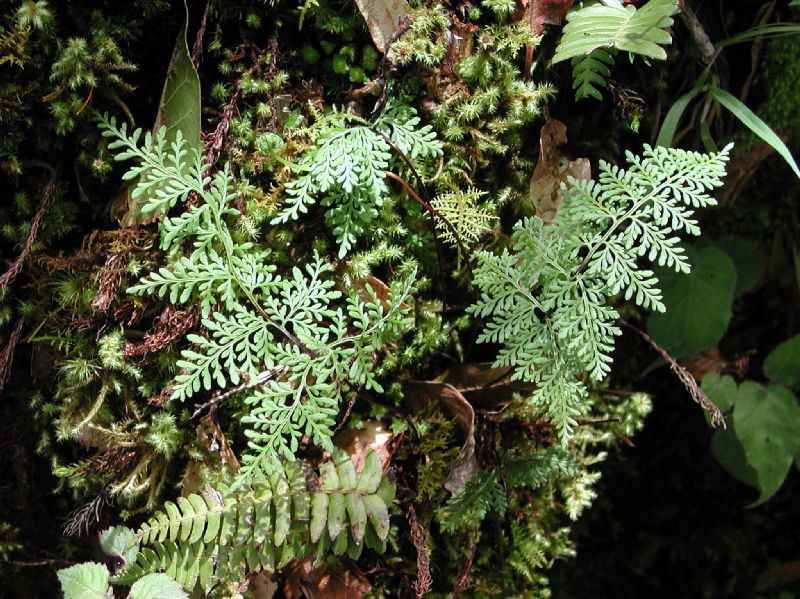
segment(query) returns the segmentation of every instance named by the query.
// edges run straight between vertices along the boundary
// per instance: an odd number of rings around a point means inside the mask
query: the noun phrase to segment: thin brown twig
[[[0,292],[13,281],[22,269],[24,263],[31,253],[33,245],[37,237],[45,215],[56,194],[56,176],[54,175],[45,187],[37,210],[32,220],[28,236],[21,252],[6,272],[0,275]]]
[[[689,371],[678,363],[670,354],[656,343],[649,335],[639,328],[623,319],[618,319],[621,325],[634,331],[640,335],[667,363],[670,368],[693,398],[693,400],[709,413],[712,425],[716,427],[721,425],[725,429],[725,420],[723,414],[715,404],[705,394]]]
[[[16,323],[9,337],[5,348],[0,353],[0,392],[1,394],[9,377],[11,372],[11,367],[15,350],[21,336],[23,326],[24,322],[24,318],[19,318]]]
[[[469,557],[464,566],[459,574],[449,599],[454,599],[460,595],[468,585],[470,574],[477,552],[477,540],[472,546]]]
[[[191,58],[192,62],[196,69],[198,69],[202,58],[203,40],[206,28],[208,17],[213,0],[207,0],[201,22],[195,37]]]

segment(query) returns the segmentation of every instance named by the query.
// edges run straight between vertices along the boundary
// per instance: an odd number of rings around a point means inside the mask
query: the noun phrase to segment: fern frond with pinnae
[[[716,205],[709,192],[722,184],[730,146],[713,155],[646,145],[641,157],[629,153],[627,170],[601,162],[597,181],[572,181],[562,191],[562,205],[551,225],[545,226],[539,218],[525,218],[513,228],[513,252],[496,255],[486,252],[479,253],[474,282],[481,295],[467,311],[488,321],[477,341],[502,344],[495,365],[514,367],[513,377],[538,384],[530,402],[544,408],[558,430],[563,444],[568,442],[576,416],[582,412],[587,390],[580,378],[583,373],[600,382],[610,371],[615,337],[620,334],[617,311],[609,304],[616,294],[642,308],[660,311],[665,310],[654,271],[639,266],[642,259],[686,273],[691,268],[679,243],[678,233],[700,234],[693,209]]]

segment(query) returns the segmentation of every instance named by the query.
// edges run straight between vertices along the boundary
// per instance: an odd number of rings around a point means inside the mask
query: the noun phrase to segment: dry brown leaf
[[[534,385],[521,381],[513,381],[509,379],[513,369],[506,367],[495,367],[490,363],[470,363],[456,366],[447,370],[437,377],[437,381],[453,385],[474,406],[485,408],[498,408],[511,401],[514,393],[529,394],[535,389]]]
[[[572,6],[574,0],[523,0],[523,5],[525,9],[525,18],[531,28],[532,33],[537,36],[541,34],[544,24],[560,24]]]
[[[404,0],[356,0],[357,5],[366,22],[374,43],[381,52],[386,53],[394,40],[395,32],[400,28],[400,21],[410,13],[412,7]]]
[[[537,214],[545,224],[549,224],[555,216],[560,205],[560,184],[567,182],[568,176],[581,180],[587,180],[591,178],[591,168],[588,159],[582,158],[572,161],[563,156],[557,148],[567,142],[566,126],[561,122],[550,117],[549,113],[546,108],[544,112],[546,120],[540,134],[540,155],[530,183],[530,200]]]
[[[461,450],[452,467],[445,486],[450,493],[456,493],[479,469],[475,452],[474,422],[475,418],[474,409],[461,393],[453,385],[436,381],[412,381],[404,383],[404,394],[412,411],[419,412],[432,401],[436,401],[449,413],[453,416],[465,440]]]
[[[358,429],[352,429],[346,428],[334,437],[334,445],[345,451],[351,458],[358,474],[362,471],[368,450],[373,450],[378,456],[382,464],[386,464],[390,458],[389,443],[393,437],[392,433],[386,430],[385,426],[382,422],[375,420],[363,421],[363,426]]]
[[[325,565],[318,568],[313,567],[313,557],[294,564],[284,585],[284,592],[287,599],[359,599],[371,592],[371,586],[362,571],[353,564],[350,569],[340,572],[333,571]]]

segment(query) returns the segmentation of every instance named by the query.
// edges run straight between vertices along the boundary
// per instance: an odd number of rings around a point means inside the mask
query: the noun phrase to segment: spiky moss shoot
[[[183,440],[183,435],[182,431],[177,424],[175,414],[163,411],[153,415],[145,439],[146,442],[153,447],[156,452],[166,460],[171,459],[182,444]]]

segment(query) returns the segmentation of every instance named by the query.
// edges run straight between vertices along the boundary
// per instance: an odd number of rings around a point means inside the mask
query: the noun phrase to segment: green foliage
[[[129,599],[188,599],[188,595],[179,584],[173,578],[161,573],[148,575],[138,580],[132,585],[130,590]]]
[[[510,455],[497,470],[480,472],[474,476],[451,497],[440,509],[437,516],[444,531],[451,533],[460,530],[476,528],[489,512],[494,512],[501,516],[505,513],[508,502],[508,494],[521,486],[532,491],[552,481],[571,476],[576,473],[574,460],[568,454],[559,448],[552,448],[541,452],[528,455]]]
[[[666,312],[652,315],[648,321],[648,331],[655,341],[675,357],[684,357],[714,345],[722,338],[730,320],[737,274],[735,266],[729,257],[716,247],[709,246],[700,249],[686,248],[686,254],[692,266],[692,274],[674,273],[664,269],[658,272],[664,291],[663,301],[667,308]]]
[[[745,381],[737,387],[731,378],[710,374],[703,378],[703,388],[711,400],[729,408],[732,404],[733,430],[741,449],[741,454],[732,439],[718,440],[716,448],[716,453],[728,470],[748,484],[754,484],[759,489],[760,495],[754,506],[764,503],[778,490],[788,473],[800,446],[800,405],[790,390],[779,385],[764,386],[751,381]],[[756,473],[753,480],[750,469]],[[739,462],[743,456],[745,464]]]
[[[800,335],[795,335],[774,348],[766,358],[763,367],[765,375],[770,378],[773,382],[792,388],[796,387],[800,381]]]
[[[417,128],[419,120],[413,108],[392,103],[372,127],[364,126],[347,127],[348,114],[341,114],[321,130],[315,138],[313,146],[307,149],[292,168],[303,174],[286,184],[287,204],[272,220],[272,224],[279,224],[298,219],[301,213],[306,213],[319,195],[321,205],[327,208],[325,218],[339,246],[339,258],[346,256],[377,217],[388,191],[385,180],[392,157],[390,142],[413,161],[441,156],[441,146],[429,125]]]
[[[58,576],[65,599],[110,599],[113,595],[109,583],[109,571],[104,565],[94,562],[75,565],[59,571]]]
[[[605,88],[605,79],[610,76],[610,68],[614,63],[613,52],[602,48],[597,48],[583,56],[576,56],[572,58],[573,74],[573,89],[575,93],[575,99],[579,100],[588,97],[592,97],[598,100],[603,100],[599,88]]]
[[[646,147],[642,158],[628,154],[629,170],[601,163],[599,181],[575,181],[563,191],[562,207],[548,228],[537,218],[525,218],[514,227],[513,254],[506,250],[501,254],[479,253],[474,282],[482,296],[467,311],[488,321],[477,341],[503,344],[494,365],[514,368],[513,379],[532,382],[538,386],[529,400],[534,406],[542,406],[559,431],[563,444],[568,440],[577,415],[582,412],[587,390],[579,378],[585,371],[598,382],[610,372],[611,354],[619,329],[615,323],[618,313],[608,303],[618,293],[646,309],[665,310],[654,271],[637,267],[639,256],[679,272],[688,272],[690,267],[677,235],[681,230],[697,236],[699,229],[692,209],[716,204],[706,192],[720,185],[729,148],[716,155]]]
[[[357,475],[353,463],[346,454],[337,451],[332,462],[325,462],[320,469],[321,490],[311,491],[299,463],[290,462],[267,477],[261,477],[249,488],[234,492],[225,487],[179,498],[176,503],[169,502],[135,533],[135,542],[143,545],[137,556],[114,579],[127,585],[155,571],[164,571],[189,591],[197,584],[206,592],[221,580],[239,581],[245,573],[265,569],[270,572],[282,568],[291,560],[331,552],[356,558],[365,547],[383,552],[389,531],[389,507],[394,496],[394,484],[382,476],[382,466],[375,452],[368,453],[362,473]]]
[[[188,155],[181,133],[168,149],[163,128],[154,139],[148,133],[143,148],[137,145],[141,132],[128,136],[124,125],[118,129],[113,119],[100,119],[104,135],[117,138],[110,145],[113,149],[124,148],[116,159],[138,158],[142,162],[129,169],[125,179],[140,178],[132,196],[153,191],[142,211],[166,211],[194,191],[204,202],[180,216],[161,220],[161,248],[175,257],[170,266],[161,268],[130,288],[130,293],[166,296],[174,303],[200,302],[207,336],[192,334],[186,337],[194,346],[181,352],[180,371],[172,388],[171,399],[184,400],[203,390],[249,382],[254,389],[244,399],[250,410],[242,419],[248,430],[250,453],[244,457],[243,477],[248,480],[272,465],[278,456],[293,460],[303,434],[330,451],[332,427],[343,392],[349,388],[381,389],[372,371],[372,355],[407,327],[403,306],[411,291],[414,275],[392,283],[389,301],[385,306],[371,288],[363,298],[354,289],[345,299],[326,276],[333,268],[318,256],[303,268],[293,267],[290,278],[277,275],[265,252],[257,250],[250,242],[237,242],[226,220],[241,216],[232,203],[235,193],[230,172],[224,169],[208,181],[196,151],[188,169],[182,168]],[[396,137],[412,156],[429,150],[414,147],[411,143],[429,139],[426,131],[420,136]],[[193,249],[188,255],[177,257],[178,247],[191,238]],[[347,131],[370,131],[363,127]],[[344,306],[333,304],[344,298]]]
[[[552,62],[558,62],[582,55],[586,55],[598,48],[608,47],[650,58],[664,60],[667,56],[662,46],[671,43],[671,36],[666,30],[672,26],[673,22],[672,16],[678,12],[678,6],[674,0],[651,0],[639,9],[631,4],[625,5],[618,0],[605,0],[604,2],[592,4],[572,10],[567,15],[567,23],[563,29],[563,33]]]

